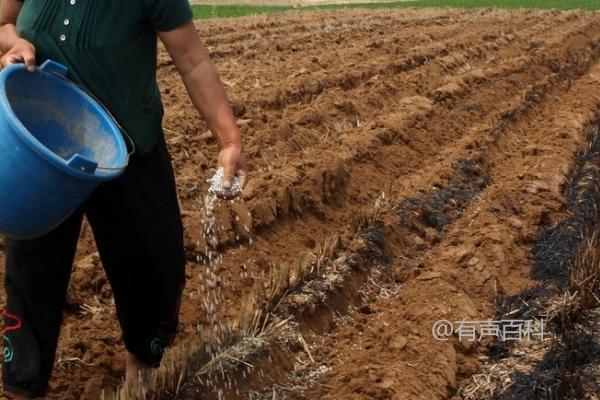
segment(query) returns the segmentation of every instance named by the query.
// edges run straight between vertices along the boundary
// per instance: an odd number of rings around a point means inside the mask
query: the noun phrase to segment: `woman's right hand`
[[[34,72],[36,63],[35,56],[35,46],[25,39],[19,38],[14,43],[12,47],[0,57],[0,67],[4,68],[10,65],[20,63],[24,63],[30,72]]]

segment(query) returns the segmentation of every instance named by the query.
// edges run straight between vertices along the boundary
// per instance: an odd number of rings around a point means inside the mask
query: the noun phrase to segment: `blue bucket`
[[[0,71],[0,234],[16,239],[29,239],[41,236],[53,230],[81,205],[99,184],[118,177],[126,168],[128,161],[127,147],[119,126],[101,104],[86,92],[66,79],[67,68],[52,61],[47,61],[32,74],[22,65],[12,65]]]

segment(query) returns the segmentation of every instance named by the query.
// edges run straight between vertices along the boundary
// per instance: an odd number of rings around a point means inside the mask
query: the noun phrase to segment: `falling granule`
[[[205,240],[207,246],[203,255],[206,262],[206,269],[202,278],[209,288],[218,289],[216,283],[218,279],[216,271],[221,259],[221,255],[212,250],[218,246],[219,242],[216,217],[214,212],[217,200],[217,194],[209,192],[204,198],[203,223],[203,230],[202,234]],[[215,308],[217,301],[217,295],[214,290],[209,290],[203,302],[203,308],[207,314],[208,320],[214,323],[216,318]]]
[[[228,283],[222,281],[218,273],[223,260],[219,247],[220,243],[219,232],[223,231],[223,226],[218,219],[216,212],[219,198],[233,198],[240,194],[241,190],[239,179],[234,177],[231,188],[227,189],[223,187],[224,170],[220,167],[208,181],[210,185],[206,194],[203,198],[202,219],[202,236],[207,247],[197,255],[197,260],[203,262],[204,267],[200,273],[201,287],[198,291],[198,300],[203,309],[210,324],[218,332],[231,332],[231,327],[217,319],[221,305],[224,301],[222,290]],[[223,399],[222,389],[217,387],[218,382],[213,382],[213,377],[210,373],[205,383],[209,388],[216,389],[218,398]],[[206,347],[206,351],[209,357],[214,360],[216,355],[220,353],[220,337],[216,337],[217,348]],[[224,386],[232,390],[232,384],[229,380]],[[244,224],[243,228],[250,234],[250,227]],[[221,378],[226,379],[221,364]],[[241,240],[243,236],[237,235],[236,240]],[[241,221],[238,216],[236,222]],[[200,240],[196,244],[200,246]]]
[[[215,208],[217,204],[218,198],[232,198],[238,195],[242,191],[238,177],[233,177],[231,188],[225,188],[223,184],[224,172],[223,166],[216,170],[214,174],[207,182],[210,183],[207,194],[204,198],[203,223],[203,230],[202,234],[205,240],[207,247],[203,255],[207,266],[203,280],[209,289],[207,296],[203,302],[204,309],[207,312],[209,321],[216,322],[217,307],[221,302],[222,297],[220,291],[219,279],[217,270],[222,260],[222,255],[217,250],[219,243],[219,228],[223,228],[218,222],[215,213]],[[196,258],[200,261],[200,255]]]

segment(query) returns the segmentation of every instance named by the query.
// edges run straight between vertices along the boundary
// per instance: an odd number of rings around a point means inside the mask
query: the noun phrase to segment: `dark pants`
[[[5,240],[6,266],[5,286],[7,301],[5,320],[3,377],[5,390],[33,397],[45,395],[53,366],[70,274],[84,214],[91,225],[104,268],[114,293],[118,317],[127,349],[148,365],[159,366],[164,347],[172,342],[178,323],[180,299],[185,279],[185,259],[183,243],[183,231],[172,167],[163,138],[148,154],[133,156],[124,174],[116,180],[101,185],[82,206],[53,232],[34,240]]]

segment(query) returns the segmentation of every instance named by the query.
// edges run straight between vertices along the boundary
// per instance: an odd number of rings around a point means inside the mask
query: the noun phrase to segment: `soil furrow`
[[[495,150],[500,150],[499,162],[490,166],[489,177],[494,183],[477,196],[477,201],[466,209],[464,215],[435,237],[423,236],[415,246],[407,245],[406,240],[393,241],[398,235],[386,235],[396,257],[389,272],[380,282],[373,282],[363,298],[347,314],[333,301],[324,306],[328,314],[334,309],[333,323],[322,323],[317,330],[310,324],[300,328],[311,352],[311,360],[298,348],[295,354],[302,361],[285,365],[295,371],[290,379],[275,371],[267,390],[255,392],[250,398],[260,399],[275,395],[286,399],[372,399],[389,398],[434,399],[451,397],[457,387],[457,379],[472,372],[478,355],[485,351],[484,347],[451,337],[449,341],[437,341],[431,337],[431,327],[439,318],[453,321],[492,318],[494,314],[493,301],[498,294],[508,294],[532,283],[514,270],[528,270],[528,255],[532,242],[525,239],[536,235],[537,227],[548,218],[561,218],[561,185],[576,154],[573,150],[585,143],[585,133],[600,111],[600,98],[588,91],[589,87],[600,89],[598,64],[578,79],[563,95],[561,104],[545,103],[537,117],[521,122],[532,128],[527,135],[512,134]],[[403,219],[388,226],[388,230],[404,230],[409,207],[399,205]],[[270,378],[254,371],[255,383],[265,384]],[[378,359],[372,359],[373,352],[382,353]],[[257,388],[247,384],[246,390]],[[549,144],[548,137],[556,141]]]
[[[406,145],[386,147],[381,144],[394,143],[399,137],[405,143],[411,140],[401,133],[405,127],[413,126],[416,119],[423,119],[427,115],[426,121],[433,126],[441,121],[452,118],[456,120],[468,120],[473,115],[467,111],[456,110],[438,115],[431,111],[426,99],[420,100],[423,104],[419,104],[419,99],[407,99],[407,105],[414,107],[412,111],[409,106],[403,110],[401,119],[386,121],[388,128],[391,124],[393,129],[373,130],[367,135],[360,136],[361,130],[356,130],[353,136],[348,136],[334,142],[338,150],[322,165],[317,164],[315,170],[328,171],[333,177],[333,182],[323,184],[319,179],[311,180],[316,185],[337,187],[343,179],[343,168],[351,161],[367,163],[366,168],[374,169],[374,175],[380,173],[385,176],[388,171],[380,170],[377,164],[369,161],[384,158],[373,154],[373,149],[382,150],[391,157],[395,151],[406,150]],[[268,201],[276,200],[275,206],[257,205],[251,201],[249,207],[257,206],[261,209],[254,212],[257,226],[274,221],[274,216],[266,214],[269,209],[285,214],[291,211],[300,213],[305,207],[318,210],[321,202],[326,201],[328,195],[316,186],[309,189],[305,195],[290,194],[289,190],[308,175],[304,167],[308,154],[318,154],[326,149],[328,145],[323,145],[319,151],[303,152],[302,159],[294,162],[288,158],[284,160],[287,165],[279,165],[279,171],[267,174],[267,182],[274,180],[277,184],[264,183],[263,186],[271,186],[275,188],[283,188],[284,192],[271,192]],[[499,127],[491,129],[485,124],[470,127],[469,135],[464,141],[464,146],[473,145],[473,141],[486,134],[497,132],[503,124],[510,121],[518,111],[518,106],[514,104],[516,95],[521,103],[540,97],[550,83],[534,85],[523,93],[521,88],[511,88],[512,92],[506,91],[501,92],[507,96],[506,105],[488,117],[487,123],[493,123],[500,121]],[[453,127],[446,125],[446,134],[442,140],[433,138],[440,147],[432,147],[425,143],[419,153],[420,158],[413,161],[422,162],[437,155],[430,152],[437,148],[447,150],[443,144],[458,140],[451,133],[461,134],[465,132],[464,124]],[[480,98],[487,99],[499,90],[496,86],[491,86],[477,91],[477,96],[470,99],[474,103],[478,103]],[[532,82],[545,80],[539,75],[521,78],[521,84],[526,83],[528,78]],[[569,70],[581,67],[576,63],[565,61],[565,76]],[[374,185],[365,192],[372,193],[382,181],[375,178],[369,181]],[[400,159],[404,167],[418,169],[418,165],[410,166],[412,160]],[[514,79],[513,71],[508,71],[501,67],[503,74]],[[498,76],[494,73],[495,80],[480,79],[487,82],[497,82]],[[295,203],[293,198],[302,199],[304,205]],[[555,79],[559,76],[552,72],[547,72],[551,78]],[[522,63],[531,65],[531,60],[527,59]],[[341,155],[350,153],[350,159]],[[521,66],[517,64],[516,71],[520,70]],[[402,175],[397,169],[395,175]],[[581,55],[585,61],[585,51]],[[365,176],[364,170],[359,176]],[[284,200],[285,196],[293,199]],[[296,172],[300,168],[305,170]],[[412,118],[411,111],[415,114]],[[359,184],[364,188],[364,183]],[[315,200],[314,195],[319,195]],[[252,198],[252,194],[246,197]]]
[[[543,82],[527,91],[523,95],[523,105],[518,109],[520,112],[517,112],[517,109],[514,109],[515,118],[519,118],[518,117],[520,113],[525,113],[531,105],[537,103],[537,99],[540,97],[543,97],[541,92],[538,90],[541,88],[551,87],[552,79],[551,79],[553,75],[548,75],[548,82]],[[413,247],[419,252],[425,249],[421,246],[429,240],[439,240],[440,237],[434,233],[431,238],[426,237],[431,234],[427,229],[436,228],[440,228],[446,224],[440,224],[436,226],[439,216],[437,216],[429,210],[424,210],[427,211],[423,213],[426,217],[425,219],[430,226],[421,227],[420,232],[425,232],[425,238],[419,238],[420,243],[415,243]],[[588,64],[580,65],[574,65],[573,69],[578,72],[578,68],[583,70],[579,73],[582,73],[585,69],[585,65],[589,65],[589,61]],[[490,131],[497,133],[504,127],[499,126],[499,127]],[[465,191],[464,187],[459,189],[458,193],[464,196]],[[454,206],[464,206],[464,202],[462,205],[460,202],[453,201]],[[465,192],[469,193],[469,197],[472,198],[474,197],[476,193],[472,193],[468,190]],[[452,197],[444,199],[446,205],[451,202],[447,200],[453,200]],[[509,148],[510,152],[501,154],[505,155],[510,154],[514,154],[511,148]],[[435,184],[437,188],[443,188],[444,186],[439,184]],[[403,245],[411,245],[405,242],[407,241],[402,241]],[[496,147],[503,147],[499,144],[495,143]],[[477,189],[482,189],[479,185]],[[567,78],[564,75],[563,80]],[[469,165],[468,161],[465,165]],[[436,235],[439,239],[435,239]],[[493,154],[497,153],[494,150]],[[469,171],[469,168],[465,169]],[[415,213],[418,215],[421,213]],[[420,218],[423,218],[422,214]],[[518,147],[519,143],[516,144]],[[411,212],[415,212],[414,210]]]
[[[413,59],[422,61],[416,62],[415,67],[418,67],[433,58],[438,54],[447,54],[453,49],[448,49],[446,45],[437,41],[433,44],[427,45],[421,48],[417,47],[411,50],[412,56],[404,57],[404,62],[397,61],[390,63],[389,60],[383,60],[384,67],[378,67],[376,63],[371,62],[361,68],[367,68],[367,77],[372,77],[381,72],[389,74],[395,74],[404,71],[414,63]],[[348,72],[335,73],[335,71],[326,71],[327,75],[323,83],[316,78],[312,78],[306,83],[302,83],[303,77],[291,79],[291,82],[285,84],[282,82],[272,82],[270,85],[276,84],[283,87],[296,86],[300,83],[302,85],[299,89],[295,89],[297,98],[303,99],[307,90],[306,95],[310,98],[325,90],[328,87],[332,85],[355,85],[356,77],[358,72],[346,73]],[[451,41],[455,49],[462,47],[467,49],[469,42],[465,39],[471,36],[471,40],[481,40],[482,37],[489,37],[489,40],[498,40],[502,35],[497,33],[502,31],[502,24],[493,29],[476,34],[468,33],[464,33],[465,38],[459,37]],[[194,119],[188,122],[194,125],[183,125],[182,122],[189,120],[183,117],[184,113],[188,113],[192,112],[188,105],[183,111],[172,114],[173,118],[168,118],[166,123],[168,127],[181,133],[190,133],[187,127],[196,126],[200,123]],[[234,99],[234,104],[240,102],[235,99],[239,90],[249,90],[268,93],[271,89],[268,87],[261,87],[257,80],[259,86],[246,88],[246,84],[238,89],[235,85],[231,89],[232,95]],[[240,112],[240,115],[246,114],[251,115],[264,113],[261,108],[257,109],[252,109],[251,104],[245,103],[244,108],[248,110],[245,112]],[[165,94],[165,100],[168,110],[170,101],[176,101],[180,104],[182,99],[173,99],[169,90]],[[169,79],[178,80],[172,75],[176,73],[173,69],[169,69],[169,74],[167,75]],[[268,100],[268,94],[266,100],[260,100],[261,103],[270,104],[277,101],[277,97],[273,100]],[[273,80],[272,73],[272,67],[265,71],[269,77],[269,80]],[[286,78],[294,72],[288,69],[285,73],[284,77]],[[235,71],[241,66],[236,63],[230,67]],[[255,80],[261,77],[257,74],[257,78],[250,80],[250,83],[255,84]],[[257,122],[253,117],[253,124],[260,124],[260,117]],[[348,70],[353,68],[350,64],[344,69]],[[272,120],[272,118],[262,116],[263,119]],[[260,98],[262,96],[254,96],[250,99]],[[253,64],[260,63],[260,60],[255,60]],[[175,123],[174,118],[179,118],[180,120]],[[248,66],[252,71],[256,67]],[[310,93],[315,87],[316,93]],[[561,23],[563,19],[561,18],[558,22]],[[530,29],[525,29],[525,34]],[[240,103],[239,109],[243,110]],[[227,71],[224,71],[227,78]],[[302,89],[302,93],[297,91]],[[299,54],[304,55],[301,51]],[[421,40],[429,40],[425,38]]]
[[[473,12],[466,10],[429,10],[419,13],[408,13],[392,15],[381,15],[385,12],[359,12],[347,18],[341,18],[335,13],[322,13],[320,18],[316,21],[310,15],[307,19],[303,13],[296,13],[289,15],[281,15],[274,18],[270,16],[258,16],[254,19],[250,18],[250,23],[241,25],[236,20],[229,23],[222,21],[216,23],[212,21],[203,21],[199,25],[199,33],[201,37],[205,37],[209,46],[220,46],[255,38],[256,33],[265,37],[274,37],[312,31],[316,31],[328,26],[332,29],[363,24],[372,20],[382,20],[408,27],[430,27],[436,25],[445,25],[447,21],[452,23],[454,19],[468,16],[473,17]],[[234,29],[243,33],[230,32]]]
[[[300,32],[305,33],[301,36],[292,35],[295,31],[284,31],[279,34],[271,34],[265,38],[259,34],[247,41],[232,40],[233,47],[217,41],[213,44],[208,38],[207,43],[212,56],[220,62],[225,58],[233,56],[245,56],[240,58],[240,62],[251,63],[257,53],[248,53],[248,50],[257,49],[263,54],[292,57],[291,62],[310,55],[310,51],[317,52],[321,43],[329,43],[332,50],[339,50],[348,47],[355,47],[361,37],[373,37],[371,48],[386,48],[384,44],[395,44],[394,48],[398,51],[409,48],[410,44],[423,39],[405,32],[414,29],[414,25],[404,29],[407,22],[390,17],[387,19],[366,21],[361,18],[355,21],[311,26],[302,25]],[[446,16],[429,19],[426,26],[419,26],[427,29],[427,35],[431,41],[444,39],[443,37],[454,34],[477,22],[466,16],[452,19],[452,25],[440,26],[440,20],[446,20]],[[327,55],[318,54],[327,60]],[[351,54],[346,54],[349,59],[353,58]],[[501,23],[499,17],[494,23]],[[384,39],[376,39],[376,35],[380,36]],[[388,35],[393,33],[393,37]]]

